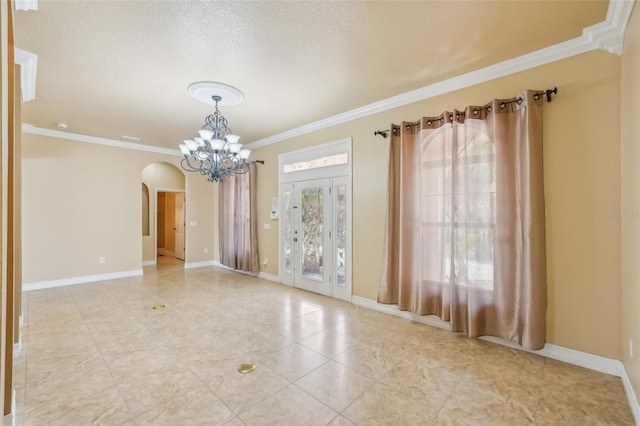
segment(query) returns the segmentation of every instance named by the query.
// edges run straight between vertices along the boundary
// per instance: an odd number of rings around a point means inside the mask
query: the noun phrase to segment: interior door
[[[175,224],[174,228],[175,232],[175,258],[185,261],[185,218],[184,193],[176,193],[175,200]]]

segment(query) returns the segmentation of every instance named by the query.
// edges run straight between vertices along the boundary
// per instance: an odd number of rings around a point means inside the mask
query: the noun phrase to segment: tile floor
[[[146,268],[142,277],[50,289],[25,293],[24,306],[23,350],[15,362],[14,378],[17,395],[16,425],[295,425],[633,425],[633,420],[620,379],[483,341],[469,339],[441,330],[357,307],[328,298],[213,267],[184,270],[181,263],[161,258],[160,265]],[[256,370],[246,375],[236,372],[242,362],[255,362]],[[164,310],[152,310],[157,303],[167,305]]]

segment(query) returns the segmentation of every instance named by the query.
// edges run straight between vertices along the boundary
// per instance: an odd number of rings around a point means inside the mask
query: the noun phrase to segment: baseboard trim
[[[186,263],[185,262],[184,269],[191,269],[204,267],[213,266],[217,266],[215,261],[211,260],[207,261],[194,262]]]
[[[623,364],[622,369],[622,375],[621,377],[623,386],[626,393],[629,405],[630,405],[635,422],[636,425],[640,425],[640,405],[637,398],[634,390],[626,370]]]
[[[142,266],[144,267],[151,266],[155,266],[157,263],[157,261],[155,260],[146,260],[142,262]]]
[[[543,349],[539,350],[528,350],[516,344],[494,336],[483,336],[479,338],[488,341],[543,356],[619,377],[622,377],[625,371],[621,361],[608,358],[552,344],[547,343]],[[352,296],[352,303],[362,307],[397,316],[414,321],[444,329],[451,330],[450,325],[436,316],[421,316],[408,312],[399,310],[396,305],[390,305],[378,303],[377,301],[357,296]]]
[[[224,269],[234,272],[238,273],[255,277],[258,277],[258,273],[254,273],[249,271],[246,271],[238,270],[222,264],[218,261],[214,261],[214,265],[213,266]]]
[[[374,300],[352,295],[352,304],[373,310],[407,319],[412,321],[421,323],[443,329],[451,330],[450,324],[433,315],[425,316],[417,315],[407,311],[401,311],[395,305],[381,304]]]
[[[276,275],[270,274],[262,271],[258,273],[258,278],[261,278],[266,280],[269,281],[280,284],[281,282],[280,277]]]
[[[26,283],[23,286],[23,291],[27,292],[32,291],[72,285],[82,284],[94,282],[133,277],[143,275],[143,269],[134,269],[136,270],[122,271],[118,272],[85,276],[67,278],[55,280]]]

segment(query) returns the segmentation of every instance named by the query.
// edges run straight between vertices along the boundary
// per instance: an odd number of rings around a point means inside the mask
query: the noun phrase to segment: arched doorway
[[[171,164],[159,162],[148,165],[143,169],[142,174],[142,244],[143,266],[157,265],[158,256],[168,257],[184,262],[185,232],[184,226],[185,218],[185,177],[182,171]]]

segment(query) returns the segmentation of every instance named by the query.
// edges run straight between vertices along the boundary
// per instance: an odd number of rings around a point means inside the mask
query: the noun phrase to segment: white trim
[[[625,30],[634,4],[633,0],[610,0],[606,21],[584,28],[581,36],[477,70],[451,78],[360,107],[249,143],[244,147],[254,149],[265,146],[381,112],[479,84],[502,77],[598,49],[603,49],[618,55],[622,54],[622,46]]]
[[[279,276],[260,271],[258,274],[258,278],[265,279],[265,280],[280,284],[282,283]]]
[[[38,56],[35,54],[15,47],[14,54],[14,63],[20,65],[20,70],[22,101],[25,102],[30,101],[36,98],[36,88],[37,74]]]
[[[259,274],[260,273],[255,273],[248,271],[246,271],[238,270],[222,264],[218,261],[213,261],[213,266],[224,269],[234,272],[246,275],[252,276],[257,278]]]
[[[626,393],[627,397],[636,425],[640,425],[640,405],[637,398],[634,390],[626,370],[623,365],[622,370],[622,381],[623,387]]]
[[[157,261],[155,260],[145,260],[142,262],[142,266],[144,267],[151,266],[155,266],[157,263]]]
[[[185,262],[184,269],[191,269],[204,267],[213,266],[217,266],[216,262],[212,260],[207,261],[194,262],[186,263]]]
[[[22,290],[26,292],[30,291],[73,285],[124,278],[139,276],[143,275],[143,269],[136,269],[134,270],[124,271],[109,273],[75,277],[54,280],[29,283],[25,283]]]
[[[121,141],[98,137],[62,131],[37,127],[31,124],[23,123],[22,128],[24,133],[51,137],[61,139],[98,144],[102,145],[136,150],[164,154],[182,157],[181,151],[172,149]]]
[[[18,10],[22,10],[27,11],[32,10],[37,11],[38,9],[38,0],[14,0],[14,7],[16,11]]]
[[[19,317],[19,326],[21,329],[24,325],[24,316],[22,313]]]
[[[450,324],[433,315],[425,316],[417,315],[411,312],[399,310],[396,305],[378,303],[374,300],[352,295],[352,304],[380,312],[396,316],[413,321],[443,329],[451,330]]]

